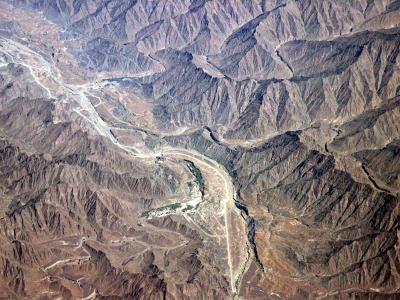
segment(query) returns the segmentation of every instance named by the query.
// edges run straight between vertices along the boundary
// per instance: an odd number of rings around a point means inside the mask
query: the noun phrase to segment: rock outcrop
[[[399,227],[400,209],[400,2],[395,0],[368,1],[296,0],[249,1],[221,0],[90,1],[84,0],[5,0],[0,2],[0,248],[0,298],[23,299],[398,299],[400,295]]]

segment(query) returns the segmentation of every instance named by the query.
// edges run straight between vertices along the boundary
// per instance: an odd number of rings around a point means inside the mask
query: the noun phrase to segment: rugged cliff
[[[0,4],[0,226],[0,298],[21,299],[301,299],[398,299],[400,295],[399,226],[400,166],[400,2],[396,0],[369,1],[295,0],[280,1],[188,0],[117,1],[59,0],[2,0]]]

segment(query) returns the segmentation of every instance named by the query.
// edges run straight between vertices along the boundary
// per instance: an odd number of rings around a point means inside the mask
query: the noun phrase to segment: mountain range
[[[397,0],[0,0],[0,299],[311,299],[400,299],[400,283],[400,4]]]

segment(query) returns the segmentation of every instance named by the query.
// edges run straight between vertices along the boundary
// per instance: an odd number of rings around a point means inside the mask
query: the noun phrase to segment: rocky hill
[[[400,299],[400,123],[400,2],[396,0],[256,0],[1,0],[0,5],[0,227],[0,299],[365,299]]]

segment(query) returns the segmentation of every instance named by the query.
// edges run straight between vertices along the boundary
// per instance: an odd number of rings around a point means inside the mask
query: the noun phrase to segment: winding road
[[[236,198],[235,191],[231,178],[224,169],[223,167],[213,160],[194,151],[185,149],[166,147],[162,149],[162,153],[167,157],[179,158],[183,160],[186,159],[191,161],[197,165],[200,169],[204,168],[208,168],[212,169],[215,175],[221,179],[224,183],[224,187],[225,193],[222,197],[221,206],[224,217],[224,225],[226,244],[227,256],[229,272],[231,291],[236,294],[235,281],[235,277],[232,264],[231,243],[230,239],[229,224],[228,216],[232,211],[235,208],[234,203],[234,199]]]
[[[229,216],[237,209],[234,204],[236,193],[231,178],[223,167],[213,160],[192,150],[168,147],[164,147],[156,153],[150,151],[144,151],[131,145],[121,144],[111,131],[113,126],[105,122],[100,116],[96,110],[89,97],[99,97],[93,95],[94,91],[101,90],[105,84],[98,81],[88,82],[81,85],[76,85],[68,84],[63,80],[62,73],[54,64],[47,61],[40,55],[28,47],[10,39],[0,38],[0,51],[6,59],[6,63],[2,63],[2,68],[8,66],[7,62],[17,64],[27,68],[38,85],[45,91],[45,95],[50,98],[57,98],[58,95],[65,95],[69,99],[73,100],[80,106],[72,110],[86,120],[97,133],[111,141],[114,145],[127,152],[136,158],[154,160],[159,153],[162,153],[166,159],[175,160],[187,160],[191,161],[202,170],[206,170],[221,182],[223,182],[223,195],[220,195],[220,211],[214,212],[218,215],[223,216],[224,224],[224,237],[226,244],[228,278],[232,295],[236,296],[236,284],[241,274],[235,274],[233,264],[231,231],[229,223]],[[57,261],[44,269],[47,270],[61,264],[65,264],[72,263],[76,261],[88,259],[88,257],[77,257]],[[210,178],[205,178],[208,185],[212,185]]]

